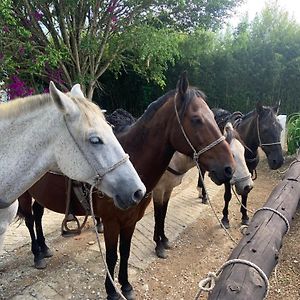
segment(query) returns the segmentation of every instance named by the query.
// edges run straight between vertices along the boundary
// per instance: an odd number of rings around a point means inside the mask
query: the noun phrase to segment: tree
[[[0,25],[2,29],[0,36],[1,41],[0,50],[1,71],[9,76],[17,72],[27,80],[36,81],[36,78],[51,79],[68,88],[75,82],[80,82],[86,90],[88,97],[92,98],[93,92],[99,79],[108,68],[117,74],[125,66],[131,65],[135,71],[149,79],[158,82],[161,86],[164,82],[163,72],[166,68],[168,63],[172,63],[175,57],[179,55],[178,48],[179,39],[175,30],[187,30],[192,31],[198,25],[216,28],[241,0],[213,0],[209,1],[201,0],[176,1],[120,0],[68,0],[64,1],[54,0],[3,0],[0,6]]]

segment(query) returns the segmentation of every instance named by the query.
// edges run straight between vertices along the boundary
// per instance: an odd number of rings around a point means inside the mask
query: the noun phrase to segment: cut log
[[[287,231],[287,226],[285,220],[278,214],[269,210],[259,210],[253,217],[245,235],[233,251],[228,260],[237,259],[247,260],[260,268],[268,278],[278,261],[280,250],[282,246],[283,238]],[[266,284],[259,272],[252,267],[241,263],[237,263],[226,266],[218,279],[214,288],[207,298],[210,300],[214,299],[225,300],[255,300],[264,299],[266,292]],[[300,199],[300,153],[294,162],[293,161],[281,182],[274,188],[267,201],[264,206],[274,209],[282,214],[290,224],[295,213]]]

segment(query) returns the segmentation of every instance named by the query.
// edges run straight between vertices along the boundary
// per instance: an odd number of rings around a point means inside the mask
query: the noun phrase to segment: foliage
[[[80,82],[90,98],[99,79],[106,70],[110,69],[114,74],[118,74],[126,67],[131,67],[139,74],[147,79],[152,80],[162,86],[165,80],[164,73],[169,63],[174,63],[174,59],[179,57],[178,48],[179,37],[176,32],[184,30],[192,31],[199,25],[209,28],[217,28],[241,0],[194,0],[186,1],[162,0],[158,1],[138,0],[100,0],[71,0],[63,1],[53,0],[49,1],[43,0],[3,0],[0,5],[0,72],[9,78],[13,75],[17,74],[27,80],[33,85],[38,77],[48,81],[53,73],[59,74],[57,81],[63,87],[68,88],[75,82]]]
[[[288,117],[287,126],[287,137],[288,153],[290,154],[294,154],[300,147],[300,113],[294,113]]]
[[[186,36],[181,47],[181,58],[172,69],[168,70],[168,79],[167,86],[174,86],[175,74],[179,74],[183,68],[189,71],[189,78],[192,83],[202,89],[208,96],[210,106],[218,106],[232,111],[237,110],[247,112],[253,109],[257,100],[266,105],[274,105],[281,101],[280,111],[289,114],[296,111],[300,111],[300,103],[299,99],[300,91],[300,25],[283,10],[275,3],[271,3],[250,23],[246,17],[235,29],[229,27],[225,30],[216,33],[208,31],[196,31]]]

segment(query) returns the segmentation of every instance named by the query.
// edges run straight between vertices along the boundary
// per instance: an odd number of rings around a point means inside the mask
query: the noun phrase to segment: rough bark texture
[[[253,217],[246,234],[244,237],[233,251],[228,260],[235,259],[243,259],[253,263],[262,269],[265,274],[269,277],[272,271],[277,264],[284,236],[288,230],[285,221],[277,214],[271,211],[265,210],[257,212]],[[237,300],[256,300],[263,299],[266,291],[266,286],[263,279],[254,268],[244,264],[236,263],[228,266],[224,269],[208,299]],[[296,211],[300,197],[300,153],[296,159],[290,166],[281,182],[275,187],[264,206],[272,208],[278,211],[285,216],[290,223]]]

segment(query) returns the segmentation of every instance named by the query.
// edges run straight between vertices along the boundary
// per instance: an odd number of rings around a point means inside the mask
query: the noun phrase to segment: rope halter
[[[259,125],[259,114],[257,117],[257,123],[256,121],[257,127],[257,133],[258,137],[259,145],[262,149],[263,146],[270,146],[277,145],[281,145],[281,142],[280,141],[271,143],[262,143],[260,134]]]
[[[82,143],[81,143],[75,139],[74,135],[64,115],[64,120],[69,133],[75,143],[83,156],[94,171],[96,175],[91,177],[95,185],[98,185],[105,175],[117,168],[123,164],[129,159],[129,155],[127,154],[122,158],[118,161],[107,168],[98,168],[98,163],[99,165],[97,158],[92,154],[88,155],[83,149],[84,149]]]
[[[197,166],[198,166],[198,159],[200,155],[201,155],[215,146],[225,140],[225,138],[223,135],[219,137],[219,138],[208,145],[202,149],[201,148],[198,152],[192,144],[187,135],[181,123],[178,112],[176,104],[176,100],[177,92],[174,97],[174,105],[176,116],[178,122],[185,139],[193,151],[193,158]]]

